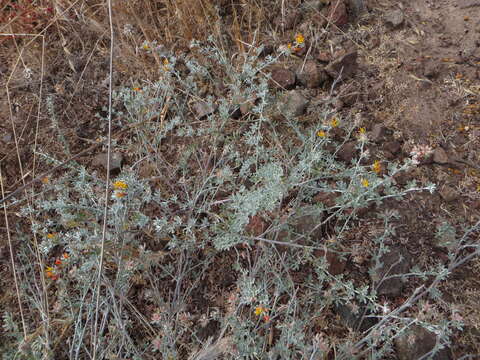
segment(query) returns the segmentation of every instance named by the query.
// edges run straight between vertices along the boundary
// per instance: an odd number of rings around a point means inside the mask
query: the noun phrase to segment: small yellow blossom
[[[169,69],[169,60],[166,58],[164,58],[162,62],[163,64],[163,69],[164,71],[168,71]]]
[[[128,184],[123,181],[122,181],[119,180],[114,182],[113,186],[115,190],[124,190],[128,189]]]
[[[146,43],[144,43],[142,47],[143,47],[144,50],[149,50],[150,48],[150,46]]]
[[[290,49],[292,48],[292,44],[290,43],[288,43],[287,48]]]
[[[380,174],[380,173],[382,169],[381,162],[379,160],[375,160],[373,165],[372,168],[373,170],[377,175]]]
[[[53,280],[56,280],[60,277],[54,273],[54,268],[52,267],[46,267],[45,272],[46,276],[49,278]]]
[[[331,119],[330,123],[331,127],[335,128],[336,127],[339,125],[339,122],[337,118],[335,117]]]
[[[306,41],[305,40],[304,36],[300,33],[296,35],[295,40],[298,45],[301,44],[302,44]]]
[[[359,130],[360,135],[361,134],[365,134],[366,133],[366,129],[363,127],[362,126]]]
[[[323,137],[322,138],[326,137],[326,132],[322,130],[320,130],[315,134],[319,137]]]
[[[48,233],[47,236],[48,239],[54,239],[55,238],[55,234],[53,233]]]
[[[139,87],[133,87],[133,89],[131,90],[138,92],[142,91],[141,90],[141,88]]]
[[[43,184],[47,184],[51,181],[50,180],[48,176],[46,176],[42,178],[41,181]]]
[[[264,307],[262,306],[257,306],[254,311],[255,315],[259,316],[266,313],[267,311],[268,310]]]
[[[366,179],[362,179],[361,184],[363,185],[361,186],[368,187],[369,185],[369,181]]]

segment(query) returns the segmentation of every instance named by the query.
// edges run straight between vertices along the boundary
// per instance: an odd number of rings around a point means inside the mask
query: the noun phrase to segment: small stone
[[[318,61],[326,63],[330,62],[332,59],[331,53],[327,51],[320,51],[317,55],[317,57],[316,57]]]
[[[318,213],[318,210],[311,206],[306,205],[298,209],[297,213],[294,219],[292,219],[292,224],[295,236],[302,235],[311,237],[313,239],[318,239],[322,237],[322,233],[323,231],[321,226],[318,225],[324,220],[323,212]]]
[[[426,77],[430,79],[434,79],[439,75],[441,68],[441,64],[439,64],[432,60],[432,61],[427,62],[424,67],[423,74]]]
[[[365,305],[360,305],[360,306],[350,303],[346,305],[340,304],[334,306],[334,312],[340,316],[340,318],[347,328],[358,330],[363,333],[373,326],[374,326],[377,321],[374,317],[367,317],[363,316],[371,314],[367,310]]]
[[[457,191],[452,187],[447,185],[442,188],[439,193],[445,202],[452,202],[458,199],[459,197],[459,195]]]
[[[385,143],[383,147],[384,149],[385,150],[389,152],[393,155],[397,155],[401,150],[401,144],[397,141],[391,141],[386,143]]]
[[[250,112],[254,105],[255,100],[248,100],[244,97],[238,95],[233,97],[233,103],[240,113],[238,117],[245,115]]]
[[[273,70],[272,69],[271,78],[271,82],[273,86],[278,87],[289,90],[293,88],[295,85],[295,74],[290,70],[281,68],[277,68]]]
[[[300,23],[302,19],[302,14],[299,10],[295,10],[287,13],[284,17],[280,16],[275,21],[276,25],[284,29],[285,30],[289,30],[293,29],[296,25]]]
[[[374,142],[378,143],[384,140],[384,138],[386,134],[386,127],[382,124],[377,123],[377,124],[374,125],[370,133],[370,139]]]
[[[116,152],[112,153],[111,152],[110,167],[109,171],[120,169],[123,161],[123,157],[122,153]],[[100,166],[104,168],[105,170],[107,167],[107,160],[108,154],[106,153],[101,153],[97,155],[96,155],[93,160],[93,166]]]
[[[333,104],[336,111],[339,111],[344,108],[345,104],[342,100],[337,98],[334,102]]]
[[[216,106],[203,101],[199,101],[193,104],[193,110],[197,118],[201,119],[211,114],[216,110]]]
[[[322,14],[323,12],[324,11],[320,12],[315,12],[311,17],[311,22],[318,28],[324,28],[328,23],[328,19],[327,21],[326,15]]]
[[[446,164],[449,162],[449,158],[448,155],[444,149],[440,147],[438,147],[434,150],[433,157],[433,162],[437,163],[438,164]]]
[[[6,135],[2,136],[2,140],[4,143],[8,143],[12,141],[12,135],[10,134],[4,134]]]
[[[360,97],[360,93],[358,92],[354,92],[341,96],[341,99],[346,106],[352,106],[358,101]]]
[[[267,225],[265,221],[263,220],[261,216],[257,215],[255,215],[250,218],[249,224],[248,222],[246,229],[247,233],[253,236],[260,236],[267,229]]]
[[[343,0],[337,0],[331,2],[328,12],[328,14],[327,18],[329,22],[339,27],[340,27],[347,24],[348,22],[348,15],[346,6]]]
[[[356,143],[353,141],[349,142],[348,142],[341,146],[341,147],[337,153],[337,157],[342,161],[346,163],[350,164],[352,160],[356,154],[357,150],[356,147]]]
[[[338,193],[322,191],[313,197],[313,200],[318,203],[322,203],[325,207],[333,207],[337,204],[335,199],[340,195]]]
[[[403,12],[399,9],[395,9],[397,10],[393,10],[386,13],[384,19],[385,23],[393,28],[395,28],[401,25],[404,21],[404,16]]]
[[[311,60],[306,62],[304,66],[300,66],[297,72],[297,78],[300,83],[304,86],[308,88],[316,88],[322,85],[328,78],[328,77],[324,70],[314,61]]]
[[[309,102],[299,91],[293,90],[284,94],[278,106],[279,109],[283,114],[288,116],[290,114],[296,117],[304,114],[309,103]]]
[[[306,10],[307,11],[318,11],[322,8],[324,4],[319,0],[308,0],[302,4],[302,8]]]
[[[347,4],[350,11],[354,17],[355,18],[357,18],[363,14],[366,10],[366,6],[364,0],[347,0]]]
[[[330,251],[325,252],[325,250],[315,250],[314,252],[314,256],[318,258],[323,257],[325,257],[328,264],[328,271],[331,275],[335,276],[341,274],[345,271],[346,266],[346,262],[342,259],[336,254]]]
[[[264,45],[262,50],[261,51],[259,55],[259,57],[265,57],[272,54],[274,50],[274,49],[273,45],[269,44],[265,45]]]
[[[371,279],[377,289],[377,293],[379,296],[384,295],[394,297],[396,297],[400,295],[403,288],[403,280],[399,277],[388,278],[388,276],[406,274],[410,268],[411,260],[411,256],[407,250],[403,247],[397,246],[392,246],[388,252],[382,255],[380,259],[381,267],[379,268],[375,268],[371,274]]]
[[[351,77],[356,71],[358,67],[357,60],[357,52],[353,51],[346,54],[338,58],[330,63],[325,69],[325,70],[331,77],[335,79],[341,76],[342,80]]]
[[[435,347],[437,340],[437,336],[433,333],[418,325],[414,325],[398,337],[395,340],[396,353],[399,360],[404,360],[419,359],[429,352]],[[448,349],[442,349],[432,358],[435,360],[449,360]]]

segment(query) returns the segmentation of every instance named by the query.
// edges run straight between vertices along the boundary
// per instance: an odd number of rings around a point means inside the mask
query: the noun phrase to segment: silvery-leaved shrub
[[[374,287],[341,274],[331,275],[325,251],[344,259],[350,253],[342,246],[344,235],[358,225],[358,209],[373,209],[385,200],[424,190],[434,191],[434,185],[419,186],[413,182],[399,188],[393,176],[416,165],[411,161],[389,164],[383,175],[369,163],[368,136],[349,117],[341,118],[325,106],[315,119],[303,123],[289,113],[278,114],[279,92],[270,88],[267,68],[283,56],[260,58],[261,49],[253,49],[245,55],[227,56],[212,39],[208,44],[193,42],[189,54],[180,57],[162,53],[164,66],[159,81],[146,81],[133,88],[124,87],[114,92],[114,125],[129,134],[113,142],[115,150],[128,155],[129,163],[112,179],[107,219],[104,270],[101,280],[98,330],[92,331],[97,305],[94,298],[102,234],[105,176],[72,162],[62,175],[45,184],[41,196],[19,213],[27,220],[32,217],[31,231],[39,240],[38,251],[44,263],[47,288],[42,290],[35,258],[37,250],[27,234],[19,235],[23,293],[28,294],[29,326],[38,329],[16,354],[25,358],[61,354],[71,359],[89,359],[93,335],[97,336],[99,358],[123,358],[142,359],[161,355],[164,359],[187,358],[194,353],[219,353],[228,358],[295,359],[325,358],[333,347],[340,358],[349,359],[366,350],[372,359],[392,356],[393,340],[414,323],[440,333],[439,348],[448,342],[454,323],[416,323],[381,304]],[[373,325],[359,333],[335,340],[322,330],[334,307],[347,306],[365,322],[374,317]],[[372,240],[378,253],[373,255],[375,267],[387,249],[385,242],[395,231],[389,223],[396,213],[378,214],[385,232]],[[206,280],[209,273],[218,274],[217,261],[230,260],[226,269],[235,280],[228,287]],[[405,277],[446,278],[449,267],[434,269],[415,269]],[[340,162],[338,155],[345,143],[354,141],[356,154],[350,162]],[[14,342],[20,330],[10,314],[4,314],[4,328]],[[208,312],[201,314],[192,299],[198,291],[210,303]],[[207,340],[200,334],[209,323],[217,324],[217,331]],[[228,294],[227,306],[214,305],[214,297]],[[237,112],[242,102],[249,103],[248,111]],[[42,329],[38,324],[48,319],[49,329]],[[329,201],[318,201],[318,193],[328,197]],[[59,162],[45,154],[44,162]],[[339,128],[344,135],[341,139],[334,135]],[[438,235],[451,231],[443,226]]]

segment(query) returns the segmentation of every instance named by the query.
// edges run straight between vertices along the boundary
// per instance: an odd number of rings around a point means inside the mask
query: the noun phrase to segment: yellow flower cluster
[[[115,189],[114,196],[117,198],[122,198],[126,196],[127,195],[126,191],[128,188],[128,184],[123,181],[118,180],[114,182],[113,185],[114,191]]]

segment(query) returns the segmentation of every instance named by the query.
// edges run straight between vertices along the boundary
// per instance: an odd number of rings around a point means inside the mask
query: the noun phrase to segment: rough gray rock
[[[374,318],[367,318],[362,315],[368,315],[365,310],[365,306],[359,306],[357,310],[347,305],[338,305],[334,307],[335,313],[339,315],[341,320],[348,328],[356,330],[357,329],[362,332],[366,331],[370,328],[375,325],[376,321]]]
[[[330,63],[325,69],[325,70],[331,77],[335,79],[341,76],[341,79],[345,79],[350,77],[354,75],[357,70],[358,66],[357,59],[357,51],[352,51],[338,58]]]
[[[278,108],[282,114],[287,115],[291,115],[295,117],[300,116],[304,114],[309,103],[309,102],[299,91],[293,90],[285,93],[282,97],[278,105]]]
[[[271,82],[274,87],[278,87],[283,88],[288,90],[293,88],[295,85],[295,75],[292,70],[280,68],[276,68],[272,70],[271,77]]]
[[[440,195],[443,199],[444,201],[448,202],[452,202],[458,199],[459,198],[459,194],[458,193],[452,186],[446,185],[439,191]]]
[[[352,141],[348,142],[341,146],[341,147],[337,153],[337,158],[344,162],[348,164],[351,163],[352,160],[356,154],[357,150],[356,149],[356,142]]]
[[[391,11],[390,11],[385,14],[384,19],[385,23],[393,28],[399,27],[404,21],[404,15],[401,9],[396,9]]]
[[[433,157],[433,161],[438,164],[446,164],[449,162],[449,158],[448,155],[444,149],[440,147],[438,147],[434,150]]]
[[[324,70],[313,60],[308,60],[304,66],[301,65],[297,71],[297,78],[300,84],[308,88],[316,88],[322,85],[328,78],[328,77]]]
[[[112,153],[111,152],[110,167],[110,171],[120,169],[123,161],[123,157],[122,153],[116,152]],[[105,170],[107,167],[107,153],[100,153],[94,157],[92,165],[95,166],[100,166],[104,168]]]
[[[216,109],[214,105],[203,101],[199,101],[195,103],[192,105],[195,116],[200,119],[201,119],[213,113]]]
[[[399,360],[404,360],[419,359],[432,350],[436,343],[436,335],[420,326],[413,326],[404,333],[404,334],[396,338],[395,341],[396,352]],[[428,359],[441,360],[449,360],[448,350],[444,349],[432,357],[428,357]]]
[[[403,288],[403,282],[400,277],[396,277],[385,279],[389,276],[396,275],[400,275],[408,272],[411,265],[411,256],[407,250],[403,247],[397,246],[392,246],[389,251],[381,256],[380,261],[383,265],[380,267],[375,269],[371,275],[372,280],[377,289],[377,293],[379,296],[383,295],[395,297],[399,296]]]
[[[378,143],[383,141],[385,137],[387,128],[381,124],[378,123],[373,126],[373,127],[370,134],[370,139],[374,142]]]

